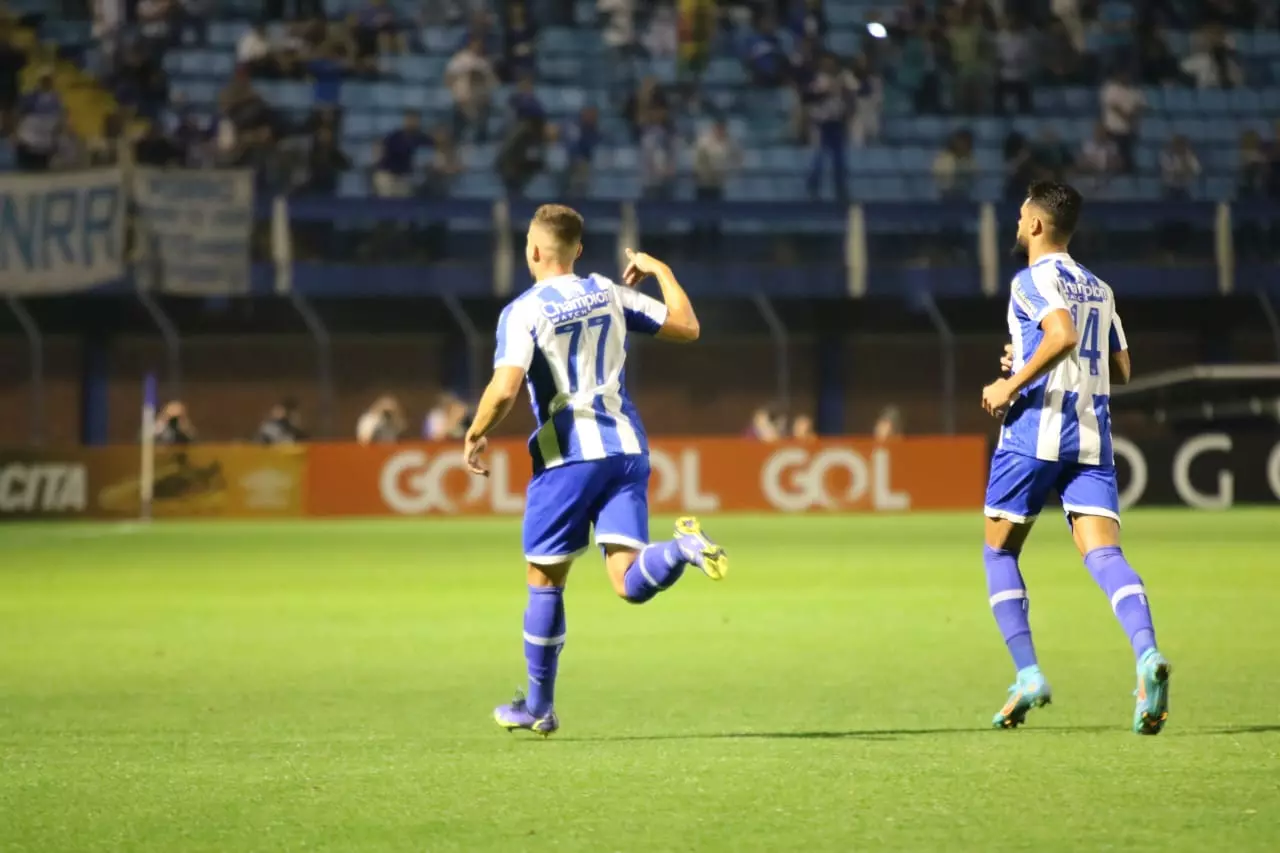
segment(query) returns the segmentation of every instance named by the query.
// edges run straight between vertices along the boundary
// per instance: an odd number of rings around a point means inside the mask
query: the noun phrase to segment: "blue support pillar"
[[[842,435],[845,429],[843,351],[843,338],[835,334],[826,334],[819,338],[815,345],[818,395],[816,419],[816,427],[820,435]]]
[[[109,379],[110,375],[109,340],[105,334],[93,333],[84,336],[82,341],[81,364],[81,443],[87,446],[104,446],[109,441]]]

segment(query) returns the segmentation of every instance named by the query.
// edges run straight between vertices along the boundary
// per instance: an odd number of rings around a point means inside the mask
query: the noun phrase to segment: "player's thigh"
[[[649,543],[648,489],[650,470],[648,459],[641,455],[611,457],[613,465],[610,478],[599,494],[594,513],[595,540],[598,546],[620,546],[637,552]]]
[[[582,462],[547,469],[534,475],[527,489],[522,539],[526,559],[531,566],[548,567],[566,565],[586,551],[589,544],[592,508],[600,483],[599,473],[593,462]]]
[[[640,551],[648,544],[649,534],[648,489],[650,470],[647,458],[639,455],[616,457],[614,475],[601,493],[594,517],[595,539],[605,556],[606,569],[614,589],[620,594],[625,593],[624,578]]]
[[[1020,550],[1053,487],[1057,464],[998,449],[992,458],[984,505],[986,520],[984,535],[986,543],[990,547],[1013,551]]]
[[[1111,466],[1071,465],[1062,470],[1058,487],[1064,511],[1075,542],[1082,555],[1099,547],[1118,545],[1120,540],[1120,523],[1118,487],[1115,469]]]

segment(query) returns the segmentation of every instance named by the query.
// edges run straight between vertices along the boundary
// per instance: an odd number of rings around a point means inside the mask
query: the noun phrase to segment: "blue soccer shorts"
[[[1055,491],[1059,494],[1065,513],[1105,517],[1120,521],[1116,472],[1114,466],[1088,465],[1063,461],[1046,461],[998,448],[992,457],[984,511],[986,516],[1021,523],[1029,522],[1039,515],[1050,493]]]
[[[598,545],[613,544],[641,550],[648,542],[648,486],[650,471],[648,457],[641,455],[617,455],[595,460],[567,464],[544,470],[534,475],[528,486],[523,527],[523,546],[527,561],[535,565],[554,565],[570,561],[585,552],[589,544],[591,528],[595,527],[595,540]]]

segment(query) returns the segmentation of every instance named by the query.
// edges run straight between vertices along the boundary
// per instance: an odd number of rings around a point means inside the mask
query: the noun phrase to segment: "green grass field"
[[[1213,514],[1134,512],[1126,521],[1127,552],[1147,583],[1163,648],[1175,665],[1170,724],[1158,739],[1131,734],[1133,667],[1127,642],[1056,519],[1046,518],[1023,559],[1041,658],[1056,700],[1014,733],[987,728],[1013,674],[986,603],[978,517],[718,518],[706,527],[730,548],[734,573],[719,585],[695,572],[648,606],[633,607],[614,600],[597,559],[582,560],[571,579],[558,705],[564,728],[551,740],[502,733],[490,711],[524,680],[520,635],[525,593],[516,522],[441,522],[3,526],[0,536],[0,851],[19,851],[626,851],[1097,850],[1276,851],[1280,841],[1280,511]]]

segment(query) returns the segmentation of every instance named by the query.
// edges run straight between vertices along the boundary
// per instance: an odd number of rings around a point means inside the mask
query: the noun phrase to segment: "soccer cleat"
[[[1052,695],[1051,689],[1037,666],[1031,666],[1018,671],[1016,682],[1009,689],[1009,698],[1007,702],[993,718],[993,728],[1014,729],[1025,721],[1028,711],[1051,703]]]
[[[511,703],[497,707],[494,711],[494,721],[509,732],[519,729],[528,730],[545,738],[557,731],[560,725],[553,710],[541,717],[535,716],[528,710],[525,697],[518,691]]]
[[[1137,663],[1137,688],[1134,694],[1137,698],[1133,726],[1135,732],[1144,735],[1156,735],[1161,732],[1168,717],[1169,691],[1169,683],[1171,672],[1171,664],[1155,649],[1149,649]]]
[[[702,531],[699,521],[694,517],[684,517],[677,520],[675,528],[675,538],[682,555],[687,562],[697,567],[713,580],[722,580],[728,572],[728,558],[723,548],[709,539]]]

